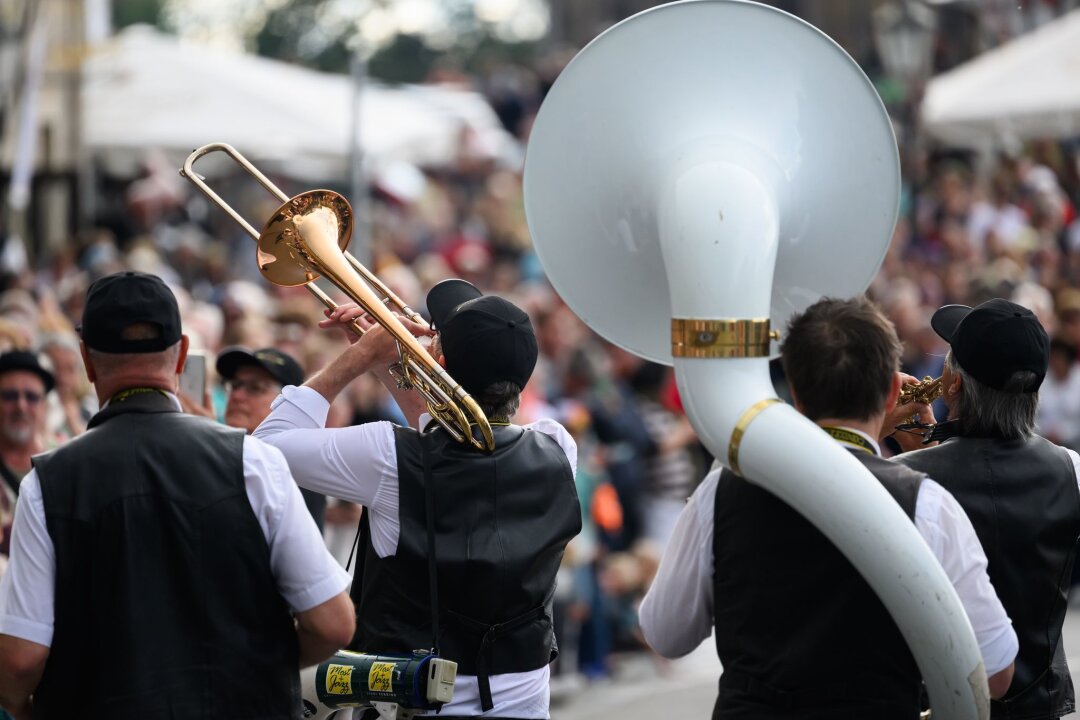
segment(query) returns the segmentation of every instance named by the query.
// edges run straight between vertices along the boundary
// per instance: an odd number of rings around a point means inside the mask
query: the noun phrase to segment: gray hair
[[[520,395],[522,388],[513,382],[507,381],[501,381],[489,385],[481,391],[474,394],[474,398],[490,421],[507,422],[518,411],[520,404]]]
[[[1013,374],[1002,390],[992,388],[971,377],[956,361],[951,351],[947,354],[945,362],[950,371],[958,375],[962,380],[956,411],[965,435],[980,437],[1002,437],[1006,439],[1018,439],[1031,437],[1034,433],[1038,396],[1038,392],[1024,392],[1020,389],[1037,385],[1037,376],[1029,371],[1020,371]]]

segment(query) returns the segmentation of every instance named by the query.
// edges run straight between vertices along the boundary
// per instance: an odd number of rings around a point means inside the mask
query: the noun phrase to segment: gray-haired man
[[[1033,433],[1039,390],[1048,367],[1049,337],[1030,310],[1002,299],[993,299],[974,308],[954,304],[940,308],[930,321],[934,330],[950,344],[942,381],[950,419],[937,427],[932,437],[943,440],[940,445],[900,456],[899,462],[930,475],[954,495],[968,515],[985,550],[990,578],[1019,636],[1020,645],[1009,693],[992,703],[992,718],[1024,718],[1028,720],[1057,718],[1074,710],[1074,692],[1064,653],[1061,634],[1076,542],[1080,529],[1080,456]]]

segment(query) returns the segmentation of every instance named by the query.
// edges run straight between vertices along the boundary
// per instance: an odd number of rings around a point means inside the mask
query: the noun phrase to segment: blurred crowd
[[[929,327],[929,317],[938,307],[948,304],[975,305],[994,297],[1004,297],[1033,310],[1052,339],[1050,371],[1040,390],[1038,431],[1052,441],[1074,449],[1080,448],[1080,368],[1077,363],[1080,335],[1080,144],[1033,143],[1022,151],[1003,153],[985,165],[946,155],[917,169],[915,191],[909,194],[884,263],[869,292],[886,311],[905,346],[904,370],[917,377],[940,376],[946,345]]]
[[[553,416],[568,428],[579,445],[577,480],[586,528],[567,551],[556,600],[562,654],[555,672],[598,679],[610,674],[622,652],[646,651],[637,626],[636,607],[651,579],[679,511],[712,462],[685,417],[670,369],[640,360],[593,334],[549,287],[531,245],[524,213],[520,159],[490,158],[465,133],[458,164],[450,168],[385,167],[376,171],[353,250],[405,302],[423,313],[426,290],[445,277],[462,277],[486,291],[505,295],[530,313],[540,343],[541,359],[515,420],[522,423]],[[83,432],[96,407],[83,371],[75,328],[88,284],[95,278],[125,268],[160,274],[176,291],[192,347],[214,358],[224,347],[276,348],[296,358],[309,376],[345,346],[342,335],[318,329],[323,307],[302,288],[281,288],[259,276],[253,241],[223,213],[183,183],[172,166],[149,154],[142,177],[109,185],[97,228],[31,262],[19,262],[20,253],[1,250],[0,351],[33,350],[55,377],[55,386],[40,402],[8,401],[0,371],[0,460],[15,476],[28,471],[28,446],[38,453]],[[1004,156],[977,170],[970,158],[936,158],[917,170],[885,262],[870,291],[896,325],[907,351],[904,370],[918,377],[940,375],[945,349],[928,324],[931,311],[947,303],[975,304],[998,295],[1033,308],[1054,339],[1051,374],[1043,385],[1039,427],[1053,441],[1080,449],[1080,288],[1080,232],[1077,151],[1049,143]],[[500,119],[524,149],[532,117],[554,72],[503,68],[489,72],[483,85]],[[363,378],[334,406],[331,425],[402,417],[381,385]],[[244,175],[216,177],[221,192],[247,218],[267,217],[276,203]],[[360,509],[330,499],[324,520],[327,542],[344,563],[350,553]],[[222,379],[210,377],[212,409],[221,419],[227,398]],[[0,497],[0,527],[9,527],[14,494],[6,485]],[[289,194],[310,188],[284,176],[273,179]],[[11,453],[12,440],[30,432],[34,441]]]

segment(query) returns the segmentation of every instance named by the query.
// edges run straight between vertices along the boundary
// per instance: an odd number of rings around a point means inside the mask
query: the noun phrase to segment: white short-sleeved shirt
[[[383,421],[336,429],[324,428],[329,404],[321,394],[307,387],[287,386],[273,403],[271,413],[253,434],[283,451],[299,484],[308,489],[363,505],[368,514],[372,545],[379,558],[395,555],[400,532],[397,460],[393,424]],[[549,667],[523,673],[508,673],[490,676],[490,685],[495,708],[488,714],[526,719],[545,719],[549,717]],[[482,713],[476,676],[458,675],[452,703],[443,706],[442,714],[452,716],[476,716]],[[559,423],[545,419],[524,427],[549,435],[556,440],[576,474],[577,449],[575,441]],[[426,414],[419,418],[423,427],[430,419]]]
[[[679,657],[696,648],[713,631],[713,542],[715,498],[720,469],[710,472],[691,497],[679,518],[674,532],[665,550],[655,579],[641,605],[640,622],[645,638],[656,651],[667,657]],[[1018,639],[1011,622],[989,580],[985,553],[966,514],[952,495],[933,479],[924,479],[916,500],[914,524],[955,588],[975,632],[988,675],[1004,670],[1013,661],[1018,651]],[[860,432],[876,448],[877,442]]]
[[[251,437],[245,437],[243,445],[243,470],[247,497],[269,546],[271,569],[281,595],[295,612],[306,611],[329,600],[348,588],[351,578],[328,551],[279,450]],[[55,551],[46,526],[40,482],[36,471],[31,471],[22,482],[13,528],[9,566],[0,581],[0,632],[51,647],[53,636],[55,579]]]

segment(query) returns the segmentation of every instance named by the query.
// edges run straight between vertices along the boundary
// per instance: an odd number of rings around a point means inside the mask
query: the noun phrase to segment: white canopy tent
[[[90,152],[103,159],[108,170],[129,172],[149,149],[162,150],[178,166],[192,149],[210,142],[229,142],[259,166],[301,178],[347,177],[354,89],[349,76],[317,72],[273,60],[189,44],[145,26],[133,26],[96,49],[83,65],[83,141]],[[513,143],[481,96],[471,91],[416,86],[398,89],[367,82],[361,92],[358,128],[361,149],[371,168],[402,162],[438,166],[455,161],[466,128],[489,139],[483,146],[502,152]],[[199,170],[214,169],[213,157],[199,164]]]
[[[1062,138],[1080,135],[1080,9],[1064,16],[935,78],[928,84],[922,105],[922,125],[930,135],[955,146],[986,148],[1005,142],[1035,138]]]

